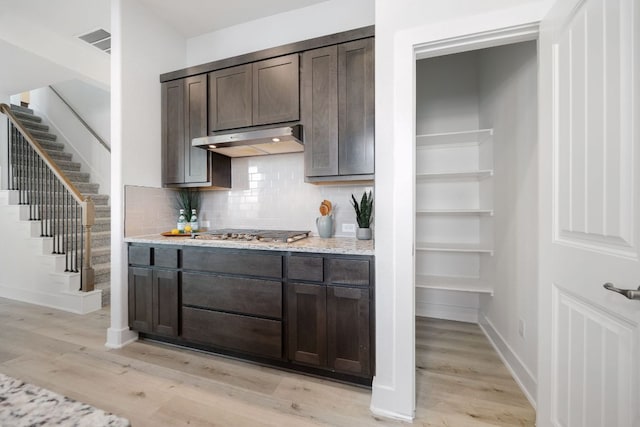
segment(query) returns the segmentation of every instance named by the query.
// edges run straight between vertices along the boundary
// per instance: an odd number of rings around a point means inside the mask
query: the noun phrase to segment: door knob
[[[611,283],[606,283],[603,285],[605,289],[618,293],[624,296],[629,299],[636,300],[640,300],[640,287],[636,290],[624,289],[620,289],[616,287]]]

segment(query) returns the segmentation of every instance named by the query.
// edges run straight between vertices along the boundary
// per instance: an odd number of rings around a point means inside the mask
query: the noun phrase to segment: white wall
[[[99,194],[110,194],[111,158],[110,154],[74,115],[71,111],[53,92],[48,86],[31,91],[30,97],[30,108],[34,109],[35,113],[43,118],[45,123],[49,125],[51,132],[58,136],[58,141],[65,144],[65,151],[73,153],[73,161],[81,163],[81,170],[91,174],[91,181],[100,185]],[[55,85],[59,91],[91,127],[95,126],[94,130],[100,130],[102,134],[110,135],[110,92],[78,80],[73,80]]]
[[[386,209],[377,209],[376,258],[376,375],[373,386],[372,410],[377,413],[407,419],[413,418],[415,409],[415,352],[413,268],[412,239],[414,218],[414,202],[412,194],[414,169],[406,165],[414,165],[415,106],[415,65],[414,50],[424,44],[481,32],[539,21],[549,7],[546,1],[522,0],[493,0],[489,1],[459,0],[442,1],[428,0],[417,2],[409,0],[376,0],[376,141],[387,141],[376,145],[376,195],[378,200],[385,200]]]
[[[479,124],[476,58],[474,52],[463,55],[450,55],[417,61],[416,66],[416,133],[421,134],[447,132],[477,129]]]
[[[374,25],[374,0],[329,0],[311,6],[263,18],[192,38],[188,40],[187,61],[189,66],[200,64],[312,38],[366,26]]]
[[[538,217],[537,194],[537,53],[536,42],[526,42],[483,50],[478,56],[479,73],[480,127],[494,129],[494,220],[495,278],[493,285],[494,297],[482,297],[480,322],[499,349],[529,395],[530,400],[534,400],[536,395],[537,349],[537,232]],[[524,330],[523,336],[518,335],[519,322],[523,322]]]
[[[86,123],[104,140],[109,144],[111,133],[111,129],[110,90],[102,88],[88,82],[76,79],[55,83],[54,87],[79,114]]]
[[[51,71],[64,75],[65,79],[81,76],[107,88],[109,88],[110,72],[109,68],[110,56],[80,40],[44,25],[34,24],[34,10],[38,6],[24,2],[13,2],[21,4],[9,6],[14,10],[8,10],[0,15],[0,52],[10,47],[16,51],[21,51],[20,56],[15,58],[17,67],[22,65],[22,57],[32,56],[34,60],[29,60],[26,65],[34,62],[40,67],[46,66],[49,70],[41,70],[31,67],[25,68],[24,72],[28,73],[32,79],[36,76],[49,82],[60,81],[50,77]],[[70,19],[82,25],[83,21],[82,15],[87,7],[106,11],[105,2],[89,2],[76,0],[74,5],[66,5],[57,9],[66,17],[75,17]],[[27,90],[42,86],[43,81],[37,86],[32,86],[19,89],[20,91]],[[6,77],[5,71],[0,71],[0,76]],[[53,17],[44,18],[45,22]],[[85,28],[90,31],[95,28]],[[3,4],[3,13],[5,8]]]
[[[159,74],[184,67],[186,63],[186,40],[164,23],[136,0],[112,0],[111,121],[112,156],[111,204],[112,226],[111,253],[112,264],[111,277],[111,324],[107,336],[107,346],[119,347],[137,336],[128,329],[127,310],[127,268],[126,247],[123,241],[124,233],[124,185],[139,185],[157,187],[161,186],[161,87],[159,81]]]

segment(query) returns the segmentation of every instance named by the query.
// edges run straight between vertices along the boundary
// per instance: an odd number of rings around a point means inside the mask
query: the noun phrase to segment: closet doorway
[[[429,48],[417,53],[415,107],[415,255],[416,371],[417,411],[425,404],[420,399],[429,399],[428,405],[453,402],[462,395],[469,395],[458,409],[466,416],[490,417],[504,410],[515,418],[510,420],[518,424],[536,416],[524,397],[534,401],[537,359],[537,254],[538,231],[537,98],[537,41],[506,38],[497,42],[478,42],[474,50]],[[533,30],[527,38],[536,39]]]

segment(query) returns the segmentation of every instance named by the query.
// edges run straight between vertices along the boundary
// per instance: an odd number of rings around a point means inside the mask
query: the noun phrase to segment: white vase
[[[356,234],[357,239],[362,240],[371,240],[372,238],[372,232],[371,228],[362,228],[358,227]]]

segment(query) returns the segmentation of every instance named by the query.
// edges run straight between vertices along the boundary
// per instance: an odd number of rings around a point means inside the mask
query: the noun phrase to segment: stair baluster
[[[8,105],[0,103],[0,111],[7,116],[9,124],[8,158],[9,162],[8,180],[9,188],[18,191],[18,204],[29,204],[29,220],[40,220],[41,236],[49,236],[53,238],[53,254],[65,254],[65,272],[81,272],[81,291],[93,291],[95,279],[91,258],[91,228],[95,220],[95,206],[91,197],[83,196],[76,186],[70,181],[33,135],[19,120]]]

